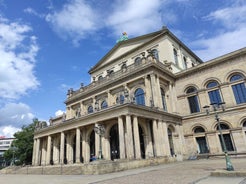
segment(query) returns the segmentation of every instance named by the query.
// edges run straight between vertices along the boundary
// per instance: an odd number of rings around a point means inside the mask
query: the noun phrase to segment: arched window
[[[213,82],[209,82],[206,87],[208,88],[206,89],[210,90],[212,87],[213,89],[211,91],[208,91],[209,99],[210,99],[210,103],[212,104],[216,103],[214,104],[218,104],[222,102],[219,89],[217,88],[218,89],[214,89],[216,87],[218,87],[218,83],[215,81],[211,81]]]
[[[138,57],[135,59],[135,65],[140,65],[142,60],[140,59],[142,58]]]
[[[91,106],[89,106],[87,110],[88,114],[91,113],[93,113],[93,107]]]
[[[184,67],[186,70],[188,68],[187,64],[187,60],[185,56],[183,57]]]
[[[200,126],[199,126],[194,129],[194,133],[201,133],[205,132],[204,128]]]
[[[162,88],[160,89],[161,91],[162,104],[164,111],[167,111],[166,102],[165,97],[165,93],[163,89]]]
[[[106,101],[104,100],[101,104],[101,109],[104,109],[108,107],[108,105]]]
[[[178,57],[177,50],[175,49],[173,49],[174,59],[176,65],[178,65]]]
[[[234,151],[234,147],[232,142],[231,135],[230,133],[225,132],[222,134],[226,148],[227,151]],[[221,123],[220,124],[221,130],[229,130],[230,128],[227,124]],[[223,145],[221,134],[219,134],[219,138],[221,145],[222,150],[225,151]],[[218,123],[216,129],[219,130],[219,126]]]
[[[135,91],[135,100],[137,105],[145,105],[145,100],[144,93],[143,89],[139,88]]]
[[[193,113],[200,112],[199,104],[198,102],[198,98],[197,94],[194,93],[198,91],[197,90],[195,87],[189,87],[186,92],[188,95],[191,95],[187,97],[190,109],[190,112]]]
[[[236,74],[234,75],[230,78],[230,82],[236,82],[238,81],[239,83],[232,85],[232,87],[235,99],[237,104],[244,103],[246,102],[246,89],[245,84],[244,82],[240,82],[244,77],[240,74]]]
[[[220,124],[221,130],[228,130],[229,128],[229,126],[225,124],[221,123]],[[217,125],[216,129],[219,130],[219,125]]]
[[[116,103],[119,104],[123,104],[124,102],[124,96],[122,95],[118,96],[116,99]]]
[[[154,49],[153,48],[152,53],[154,57],[158,62],[159,58],[159,57],[157,49]]]
[[[244,127],[246,127],[246,120],[245,120],[242,125]]]
[[[123,71],[126,71],[127,70],[127,66],[126,63],[123,63],[121,67],[122,72]]]
[[[101,81],[103,78],[101,75],[98,77],[98,81]]]

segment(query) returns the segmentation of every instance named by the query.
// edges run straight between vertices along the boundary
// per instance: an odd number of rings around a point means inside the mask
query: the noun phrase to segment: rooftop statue
[[[121,37],[119,37],[121,38],[117,40],[117,44],[118,43],[122,41],[128,40],[128,36],[126,32],[123,32]]]

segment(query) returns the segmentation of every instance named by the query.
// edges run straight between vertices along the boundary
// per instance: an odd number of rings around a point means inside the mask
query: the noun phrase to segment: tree
[[[33,123],[27,126],[24,125],[21,130],[22,131],[19,131],[14,134],[15,140],[12,142],[11,147],[11,148],[4,153],[4,157],[7,163],[13,162],[17,165],[21,165],[25,164],[26,165],[31,163],[32,162],[33,142],[35,128],[38,123],[39,125],[39,123],[38,119],[33,119]]]

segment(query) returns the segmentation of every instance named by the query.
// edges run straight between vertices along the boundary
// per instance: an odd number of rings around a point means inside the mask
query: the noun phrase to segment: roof
[[[161,37],[162,36],[167,35],[169,36],[179,44],[192,56],[200,63],[203,63],[203,61],[194,53],[180,40],[168,29],[165,26],[164,28],[158,31],[147,34],[133,38],[123,41],[119,42],[94,66],[89,70],[89,72],[90,74],[98,70],[103,63],[109,58],[119,49],[124,47],[125,46],[136,43],[140,41],[144,41],[139,45],[138,45],[135,47],[134,48],[122,53],[122,54],[112,60],[120,59],[123,56],[129,54],[142,47],[156,39]]]

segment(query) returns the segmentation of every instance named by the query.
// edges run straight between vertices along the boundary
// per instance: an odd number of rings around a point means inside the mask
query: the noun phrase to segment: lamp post
[[[99,136],[99,155],[98,159],[102,159],[103,158],[102,151],[102,136],[105,132],[105,130],[104,126],[100,124],[96,124],[94,128],[95,134],[96,132]]]
[[[9,148],[11,149],[13,154],[12,157],[12,161],[11,165],[15,165],[15,151],[17,151],[17,149],[18,148],[14,147]]]
[[[220,135],[222,146],[223,151],[225,155],[226,165],[226,170],[229,171],[234,171],[234,169],[229,157],[225,142],[222,131],[221,126],[220,119],[217,111],[220,109],[222,109],[222,111],[225,111],[225,106],[224,108],[225,102],[221,102],[219,103],[213,103],[209,104],[213,107],[213,110],[215,114],[215,119],[217,122]],[[203,107],[206,111],[207,115],[209,115],[209,110],[210,106],[207,105]]]

